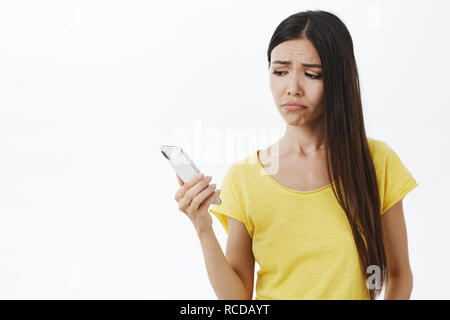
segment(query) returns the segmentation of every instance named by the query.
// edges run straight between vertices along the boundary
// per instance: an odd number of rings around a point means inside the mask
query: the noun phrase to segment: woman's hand
[[[212,226],[212,218],[208,210],[210,204],[220,195],[220,190],[215,190],[216,184],[208,185],[212,178],[211,176],[203,177],[203,174],[198,174],[185,183],[184,183],[180,177],[176,174],[178,182],[181,188],[175,193],[175,199],[179,205],[179,210],[186,214],[193,224],[198,234],[199,233],[213,227]]]

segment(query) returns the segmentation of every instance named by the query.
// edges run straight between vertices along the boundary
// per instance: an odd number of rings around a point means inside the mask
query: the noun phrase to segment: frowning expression
[[[281,115],[288,124],[295,125],[302,125],[318,120],[323,114],[324,109],[323,96],[323,91],[322,70],[320,58],[314,46],[310,40],[306,39],[293,39],[281,43],[274,48],[271,53],[270,76],[270,86],[274,100]],[[283,105],[291,102],[306,106],[302,109]]]

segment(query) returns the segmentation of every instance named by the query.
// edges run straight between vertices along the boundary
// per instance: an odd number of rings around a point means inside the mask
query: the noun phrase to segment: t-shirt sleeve
[[[220,188],[221,192],[219,197],[222,201],[220,205],[210,204],[209,211],[214,214],[224,228],[228,235],[228,221],[227,217],[233,218],[241,222],[245,225],[248,232],[252,237],[252,230],[243,203],[243,194],[240,184],[240,180],[241,178],[237,170],[237,165],[235,164],[230,167],[223,180]]]
[[[383,189],[382,196],[382,209],[381,214],[383,214],[395,204],[402,199],[412,190],[418,185],[415,179],[405,165],[403,164],[398,155],[392,148],[385,143],[387,152],[386,152]]]

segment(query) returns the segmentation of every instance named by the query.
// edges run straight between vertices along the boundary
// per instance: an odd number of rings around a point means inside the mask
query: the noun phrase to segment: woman
[[[270,73],[270,86],[278,111],[286,123],[285,136],[265,150],[258,150],[243,161],[233,164],[227,172],[221,187],[221,205],[211,204],[218,195],[214,185],[210,186],[211,177],[196,177],[185,184],[178,178],[181,187],[175,196],[180,210],[188,215],[195,227],[200,240],[210,280],[219,299],[252,299],[255,261],[260,265],[256,285],[256,299],[375,299],[386,283],[385,299],[409,299],[412,288],[412,273],[409,263],[406,230],[403,214],[402,198],[418,185],[410,173],[386,142],[366,137],[363,117],[358,75],[351,36],[342,21],[333,14],[322,11],[306,11],[289,16],[275,30],[267,51]],[[218,218],[228,234],[225,258],[212,229],[212,219],[207,209]]]

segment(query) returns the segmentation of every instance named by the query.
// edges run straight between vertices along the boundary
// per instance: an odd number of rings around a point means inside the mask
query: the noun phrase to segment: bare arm
[[[404,218],[402,200],[400,200],[382,215],[382,221],[385,238],[384,239],[387,258],[388,276],[385,292],[384,300],[393,300],[397,299],[404,300],[410,299],[413,286],[413,277],[409,261],[406,224]]]
[[[209,230],[198,233],[208,274],[209,279],[219,300],[239,300],[248,299],[247,291],[243,283],[231,266],[225,257],[216,237],[212,229],[207,229]]]
[[[253,296],[254,281],[255,261],[252,246],[252,239],[244,223],[227,216],[229,233],[227,241],[226,254],[227,259],[233,269],[238,275],[243,282],[247,293],[247,299],[251,300]]]
[[[225,257],[212,228],[212,219],[208,210],[209,206],[220,193],[214,191],[216,185],[208,185],[212,177],[205,177],[198,175],[194,177],[186,183],[177,175],[180,188],[175,195],[175,200],[178,202],[180,211],[186,214],[192,222],[194,226],[200,241],[207,270],[209,279],[218,298],[229,300],[251,299],[253,287],[253,268],[251,274],[251,280],[249,270],[250,266],[248,262],[254,261],[248,257],[248,253],[251,252],[251,239],[243,223],[233,219],[229,218],[229,232],[227,248],[228,261]],[[252,284],[250,289],[250,280]]]

